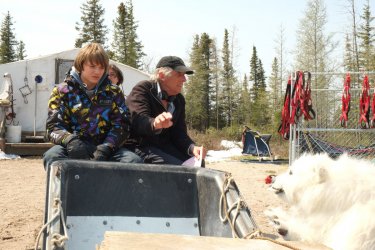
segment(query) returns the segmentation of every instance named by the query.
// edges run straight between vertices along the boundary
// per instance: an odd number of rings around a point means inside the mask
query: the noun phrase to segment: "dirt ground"
[[[45,196],[45,183],[46,179],[41,158],[23,158],[16,160],[0,160],[0,250],[14,250],[34,249],[35,242],[38,232],[42,226],[44,210]],[[232,175],[242,195],[249,207],[259,227],[266,237],[277,238],[277,234],[268,224],[268,222],[263,213],[266,208],[275,206],[284,205],[273,193],[266,189],[268,188],[264,181],[265,177],[270,174],[277,174],[286,170],[287,165],[283,165],[260,163],[255,162],[251,163],[246,163],[238,161],[227,161],[207,164],[206,167],[232,173]]]

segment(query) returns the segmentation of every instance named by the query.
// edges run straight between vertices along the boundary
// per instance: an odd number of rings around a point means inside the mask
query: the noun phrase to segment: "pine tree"
[[[128,50],[127,31],[127,27],[126,27],[128,15],[126,9],[126,8],[124,3],[120,3],[118,7],[118,17],[113,21],[114,31],[113,44],[112,42],[113,59],[116,59],[115,60],[125,64],[128,53],[127,48]]]
[[[360,26],[358,32],[358,37],[360,41],[359,54],[359,58],[360,64],[362,69],[366,71],[371,71],[375,70],[375,64],[373,60],[375,55],[374,46],[375,36],[374,32],[375,28],[370,23],[375,19],[371,15],[370,7],[368,1],[367,4],[364,6],[363,13],[361,16],[363,22]]]
[[[235,129],[240,126],[244,124],[241,118],[243,115],[241,109],[242,102],[241,104],[242,83],[238,81],[237,77],[233,77],[232,94],[231,100],[232,120],[231,125],[232,129]]]
[[[258,58],[257,51],[255,46],[253,46],[253,51],[252,56],[250,60],[250,81],[252,85],[250,92],[251,100],[251,115],[250,119],[252,124],[259,128],[269,124],[270,118],[268,99],[268,96],[266,90],[265,78],[265,74],[261,60]]]
[[[250,75],[249,79],[251,83],[251,98],[253,101],[257,99],[258,99],[258,91],[260,86],[260,82],[259,75],[260,77],[259,70],[259,59],[257,53],[256,47],[254,45],[252,55],[250,61]]]
[[[266,80],[265,73],[262,61],[259,58],[259,71],[258,69],[259,78],[258,76],[259,82],[259,93],[257,103],[260,116],[258,121],[257,122],[258,127],[265,128],[265,127],[270,125],[271,118],[272,114],[272,110],[270,108],[270,96],[267,90],[266,89]]]
[[[200,89],[201,93],[200,92],[202,106],[201,127],[201,131],[205,130],[211,125],[209,124],[211,115],[209,101],[210,100],[209,96],[211,84],[210,83],[210,67],[211,51],[210,49],[212,40],[207,33],[202,33],[200,41],[200,53],[202,57],[201,63],[202,61],[201,70],[202,71],[201,78],[201,85]]]
[[[227,127],[232,125],[233,112],[234,104],[233,99],[234,95],[233,90],[235,81],[234,76],[234,71],[231,59],[231,53],[229,45],[229,38],[228,31],[226,28],[224,34],[224,39],[222,53],[223,66],[222,77],[223,84],[222,103],[222,113]]]
[[[23,41],[21,40],[19,43],[18,47],[17,48],[17,60],[23,60],[27,57],[26,52],[25,45]]]
[[[142,50],[143,46],[139,40],[136,31],[138,26],[134,20],[132,0],[125,3],[127,4],[121,3],[118,7],[118,17],[113,21],[114,29],[114,33],[112,47],[113,53],[114,51],[113,59],[138,69],[142,67],[142,57],[146,56]]]
[[[16,50],[18,43],[15,37],[13,26],[12,18],[9,11],[8,12],[3,21],[1,26],[0,37],[1,38],[0,43],[0,64],[2,64],[16,61],[17,57]]]
[[[279,74],[279,67],[277,58],[275,57],[272,64],[272,69],[271,74],[269,78],[270,94],[270,98],[271,98],[270,102],[272,109],[271,108],[272,118],[272,122],[274,131],[276,131],[278,125],[279,125],[281,117],[281,108],[283,104],[282,101],[282,97],[280,94],[281,84]]]
[[[248,79],[246,74],[244,74],[244,77],[242,82],[241,91],[239,99],[238,120],[238,124],[242,124],[245,125],[250,123],[251,109],[250,110],[251,105],[250,101],[250,95],[248,83]]]
[[[186,118],[189,128],[196,128],[199,122],[197,118],[199,117],[199,108],[200,104],[197,104],[196,99],[197,94],[198,96],[198,89],[199,81],[198,72],[196,70],[200,68],[199,42],[200,38],[199,35],[195,35],[190,55],[190,67],[195,71],[193,75],[189,76],[188,83],[184,87],[184,93],[186,104]]]
[[[83,44],[93,42],[99,43],[106,47],[106,40],[107,28],[104,24],[104,18],[103,18],[105,11],[101,4],[100,5],[100,0],[87,0],[87,2],[82,4],[81,9],[82,15],[80,19],[82,23],[80,25],[77,21],[75,29],[79,32],[79,36],[76,40],[75,47],[80,48]]]
[[[258,72],[259,87],[262,89],[260,90],[265,90],[266,88],[266,78],[264,69],[263,64],[260,58],[258,64],[259,66],[257,74]]]
[[[187,89],[186,97],[187,107],[187,115],[189,118],[191,127],[200,131],[205,131],[209,127],[210,115],[210,107],[209,103],[210,97],[209,98],[210,90],[210,62],[211,54],[210,47],[212,41],[207,33],[203,33],[200,37],[196,34],[194,41],[192,52],[190,57],[191,65],[195,72],[195,74],[189,77],[189,83]]]
[[[219,53],[216,44],[216,40],[212,38],[210,46],[211,53],[210,64],[210,73],[211,71],[210,80],[211,78],[210,85],[209,95],[210,101],[209,100],[210,110],[210,120],[211,120],[209,124],[216,128],[217,130],[222,127],[224,123],[221,114],[222,114],[221,105],[220,93],[222,88],[220,75],[222,67],[221,66],[221,62],[219,57]]]

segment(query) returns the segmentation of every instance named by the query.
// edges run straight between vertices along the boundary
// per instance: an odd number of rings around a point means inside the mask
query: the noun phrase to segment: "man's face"
[[[169,96],[177,95],[177,94],[181,93],[183,86],[186,81],[185,73],[181,72],[173,71],[167,76],[166,76],[162,73],[161,77],[161,81],[160,83],[163,90],[166,91]]]
[[[105,69],[102,65],[92,62],[85,62],[83,65],[83,69],[81,73],[81,79],[88,87],[90,89],[96,86],[103,75],[105,71]]]

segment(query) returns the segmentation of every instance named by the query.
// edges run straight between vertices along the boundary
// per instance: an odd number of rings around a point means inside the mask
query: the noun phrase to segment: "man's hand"
[[[201,152],[202,154],[202,160],[204,160],[206,156],[207,152],[207,150],[202,146],[194,146],[192,152],[192,154],[198,159],[200,159]]]
[[[168,128],[172,126],[173,125],[172,118],[172,114],[169,112],[164,112],[160,114],[154,119],[153,126],[155,130],[166,128]]]

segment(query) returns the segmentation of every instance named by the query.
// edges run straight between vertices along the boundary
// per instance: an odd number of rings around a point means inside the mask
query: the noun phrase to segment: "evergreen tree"
[[[114,29],[114,33],[112,47],[114,53],[113,55],[113,59],[130,66],[138,69],[142,67],[142,57],[146,56],[142,50],[143,46],[139,40],[136,31],[138,26],[134,20],[132,0],[129,0],[126,4],[122,3],[118,6],[118,17],[113,21]]]
[[[260,90],[265,90],[266,88],[266,78],[264,69],[262,61],[261,62],[260,58],[258,64],[259,66],[257,74],[258,72],[259,87],[262,89]]]
[[[211,54],[210,47],[212,41],[207,33],[203,33],[201,37],[195,36],[193,47],[190,59],[191,63],[191,66],[194,70],[194,75],[190,76],[189,79],[188,90],[186,94],[186,100],[188,108],[188,115],[190,122],[191,127],[200,131],[205,131],[209,127],[210,115],[209,95],[210,91],[210,62]]]
[[[210,51],[212,41],[207,33],[202,33],[200,41],[200,53],[202,57],[201,74],[201,85],[200,89],[201,93],[200,92],[202,106],[201,127],[202,131],[206,129],[210,126],[209,121],[210,123],[210,117],[211,115],[209,102],[210,100],[209,95],[211,87],[210,78],[210,69],[211,49]]]
[[[3,21],[1,26],[0,37],[0,64],[2,64],[16,61],[17,57],[16,50],[18,43],[15,37],[13,26],[12,18],[9,11],[8,12]]]
[[[238,117],[238,124],[242,124],[245,125],[250,123],[251,110],[250,107],[251,107],[250,100],[250,95],[248,83],[248,79],[246,74],[245,74],[242,82],[241,91],[239,101],[239,107],[238,112],[239,110]]]
[[[81,9],[82,15],[80,19],[82,23],[80,25],[77,21],[75,29],[79,32],[79,36],[76,40],[75,45],[76,48],[80,48],[83,44],[92,42],[101,43],[105,48],[106,36],[107,32],[108,32],[107,28],[104,24],[104,18],[103,18],[105,11],[101,4],[100,5],[100,0],[87,0],[87,2],[82,4]]]
[[[252,56],[250,60],[250,81],[252,85],[250,93],[251,95],[251,115],[250,119],[252,124],[259,128],[263,126],[268,125],[270,118],[269,108],[268,101],[268,97],[266,91],[265,74],[261,60],[258,58],[257,51],[255,46],[253,46],[253,52]]]
[[[219,53],[216,44],[216,39],[211,39],[210,50],[211,50],[210,69],[211,74],[210,77],[211,81],[210,82],[209,99],[210,99],[209,103],[210,107],[210,125],[214,127],[218,130],[220,128],[224,126],[224,123],[221,114],[222,114],[220,94],[222,89],[220,72],[221,74],[221,62],[219,57]]]
[[[375,19],[371,15],[370,7],[368,1],[367,4],[364,6],[363,13],[361,16],[363,22],[360,26],[358,32],[358,37],[360,41],[359,52],[359,58],[360,64],[362,69],[366,71],[371,71],[375,70],[375,66],[374,57],[375,53],[374,48],[375,35],[374,32],[375,28],[370,23]]]
[[[231,53],[229,45],[229,38],[228,31],[226,28],[224,34],[224,39],[222,53],[223,66],[222,75],[223,86],[222,99],[221,98],[222,104],[221,103],[222,110],[222,114],[224,118],[226,126],[232,126],[233,111],[234,105],[233,99],[234,95],[233,90],[235,81],[234,76],[234,71],[231,59]]]
[[[271,74],[269,78],[270,94],[270,98],[271,98],[270,102],[272,109],[271,108],[272,116],[272,121],[274,132],[277,129],[281,119],[281,111],[283,104],[283,100],[281,95],[280,94],[281,84],[279,74],[279,67],[277,58],[275,57],[272,64],[272,69]]]
[[[242,118],[243,116],[241,108],[242,102],[241,96],[242,90],[242,83],[237,80],[239,79],[235,78],[233,79],[232,98],[232,122],[231,127],[235,128],[240,127],[242,126],[244,121],[243,120]]]
[[[199,121],[199,112],[200,114],[199,106],[201,105],[196,102],[196,96],[198,95],[199,79],[197,69],[201,68],[200,67],[199,42],[200,38],[199,35],[195,35],[194,38],[193,44],[190,55],[190,67],[195,71],[193,75],[189,76],[188,83],[184,87],[184,93],[186,104],[186,118],[189,128],[196,128]]]
[[[17,60],[23,60],[27,57],[26,52],[25,45],[23,41],[21,40],[19,43],[18,47],[17,48]]]
[[[250,75],[249,79],[251,83],[251,97],[253,101],[258,99],[258,95],[261,85],[261,80],[258,78],[261,76],[260,71],[259,59],[257,53],[256,47],[254,45],[253,48],[253,52],[250,61]]]

